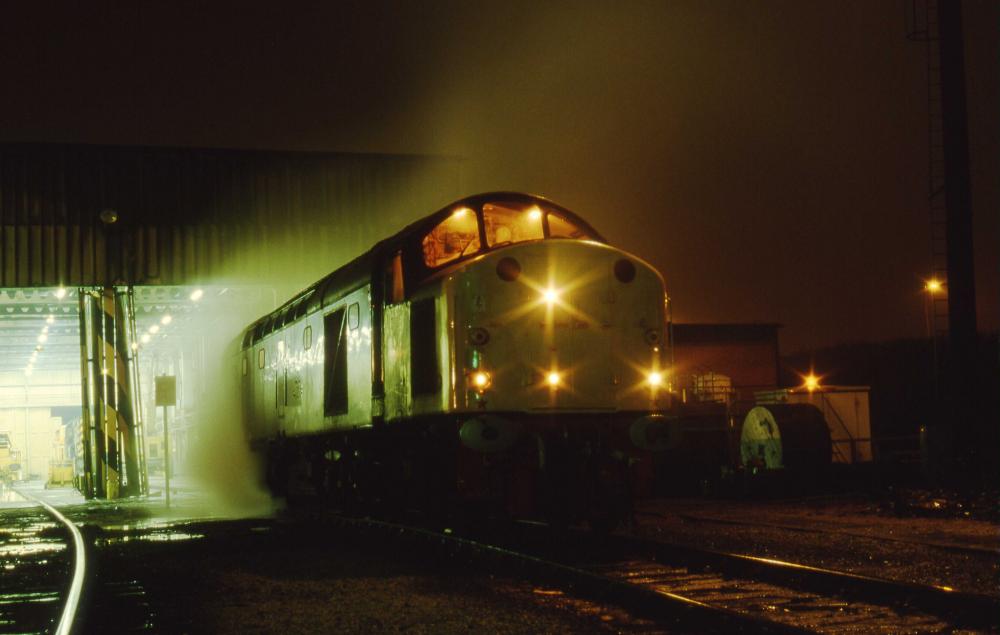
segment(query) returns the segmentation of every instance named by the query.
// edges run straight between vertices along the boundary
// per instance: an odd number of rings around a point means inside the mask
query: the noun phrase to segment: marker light
[[[654,387],[658,387],[662,384],[663,378],[661,372],[653,371],[647,376],[647,380],[650,385]]]
[[[172,320],[172,316],[168,314],[166,314],[160,320],[161,324],[166,325],[170,324]]]
[[[819,378],[812,374],[810,374],[804,378],[804,384],[806,389],[811,392],[815,391],[820,386]]]
[[[546,375],[546,380],[549,385],[553,387],[558,386],[561,378],[559,373],[555,371],[551,371]]]
[[[472,382],[477,391],[482,391],[489,387],[491,383],[491,378],[489,373],[484,371],[477,371],[472,376]]]
[[[67,292],[67,291],[64,287],[60,287],[54,292],[54,296],[58,299],[62,299],[66,296]]]
[[[556,288],[549,287],[543,291],[542,296],[544,300],[547,304],[552,305],[558,301],[559,297],[559,292]]]
[[[932,278],[925,283],[925,289],[932,294],[940,292],[942,289],[942,283],[938,279]]]
[[[199,300],[203,295],[203,290],[199,288],[194,290],[190,295],[190,300],[195,302]]]

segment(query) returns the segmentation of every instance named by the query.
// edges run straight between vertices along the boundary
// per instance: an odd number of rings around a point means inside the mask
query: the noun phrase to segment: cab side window
[[[428,268],[436,268],[461,257],[475,253],[480,250],[479,228],[477,215],[473,210],[464,207],[456,210],[447,218],[428,233],[422,240],[423,257],[424,263]]]
[[[397,252],[387,265],[385,271],[385,291],[388,302],[395,304],[405,301],[405,292],[403,270],[402,252]]]

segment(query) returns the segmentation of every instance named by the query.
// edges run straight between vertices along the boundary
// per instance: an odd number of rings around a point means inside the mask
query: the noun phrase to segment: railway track
[[[646,540],[616,536],[610,538],[609,554],[612,561],[595,565],[608,575],[712,605],[819,632],[936,632],[956,628],[991,631],[1000,625],[1000,599],[980,594],[960,593],[946,587],[909,584],[771,559],[692,548]]]
[[[879,542],[903,544],[916,546],[955,553],[962,553],[980,556],[1000,556],[1000,549],[971,545],[965,545],[883,536],[875,536],[861,532],[848,531],[813,527],[786,523],[773,523],[732,519],[697,514],[679,513],[676,517],[690,522],[764,528],[803,533],[826,534],[854,538],[859,538]],[[640,512],[641,515],[653,516],[663,518],[663,514],[652,512]]]
[[[0,539],[0,632],[69,634],[74,623],[82,591],[86,564],[84,544],[79,529],[55,508],[25,493],[11,490],[13,494],[32,505],[5,511]]]
[[[467,558],[478,566],[489,566],[542,583],[570,590],[573,595],[616,605],[674,632],[826,632],[947,632],[955,628],[990,633],[1000,625],[1000,601],[989,596],[955,592],[946,588],[909,584],[742,555],[709,551],[622,536],[599,537],[582,531],[554,535],[548,527],[527,523],[461,535],[370,519],[338,517],[331,522],[357,531],[429,546],[451,556]]]

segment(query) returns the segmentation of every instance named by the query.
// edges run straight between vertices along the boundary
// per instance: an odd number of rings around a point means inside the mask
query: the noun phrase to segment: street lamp
[[[943,296],[945,292],[944,284],[938,279],[933,277],[925,281],[924,290],[927,294],[925,301],[925,323],[931,343],[932,369],[932,387],[935,403],[938,398],[938,375],[939,371],[938,352],[938,341],[936,322],[937,313],[935,303],[938,296]]]
[[[803,378],[804,382],[804,386],[809,393],[813,392],[819,388],[820,384],[820,378],[810,372],[811,373]]]

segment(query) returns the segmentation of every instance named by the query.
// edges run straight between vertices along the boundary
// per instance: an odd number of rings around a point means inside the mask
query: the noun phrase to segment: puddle
[[[7,605],[31,603],[48,603],[57,601],[60,597],[59,592],[51,592],[17,593],[8,593],[0,594],[0,605]]]
[[[180,542],[194,540],[205,538],[205,534],[197,533],[191,533],[179,531],[171,531],[169,532],[158,532],[136,535],[126,535],[101,538],[95,541],[95,544],[100,547],[125,544],[131,542]]]

